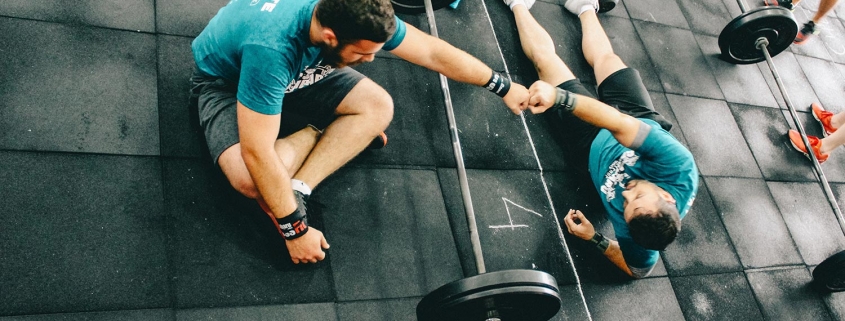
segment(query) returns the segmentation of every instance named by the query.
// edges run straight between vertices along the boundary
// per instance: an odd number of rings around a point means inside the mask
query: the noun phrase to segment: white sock
[[[587,11],[591,11],[595,12],[596,8],[593,6],[588,4],[581,7],[578,14],[579,18],[581,14]]]
[[[524,0],[513,0],[509,5],[509,7],[512,11],[514,7],[515,6],[521,4],[521,5],[525,5],[525,4]]]
[[[293,190],[298,191],[303,194],[303,195],[308,196],[312,193],[312,189],[305,183],[302,181],[295,179],[291,179],[291,186]]]

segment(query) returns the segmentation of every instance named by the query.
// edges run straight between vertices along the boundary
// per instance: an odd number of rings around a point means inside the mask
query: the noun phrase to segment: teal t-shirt
[[[305,70],[324,69],[331,73],[332,66],[321,66],[321,49],[310,42],[309,32],[312,15],[318,0],[286,0],[281,3],[277,0],[232,0],[218,12],[191,45],[197,66],[203,73],[238,84],[237,100],[249,108],[263,114],[281,114],[283,98],[286,92],[304,87],[321,79],[307,78],[296,83],[299,77],[314,74]],[[405,37],[405,24],[396,17],[397,24],[396,33],[383,45],[385,50],[395,49]]]
[[[606,209],[622,251],[626,263],[631,267],[642,269],[649,268],[654,265],[659,257],[659,251],[646,249],[633,242],[623,215],[623,208],[624,199],[621,194],[628,182],[633,179],[643,179],[655,184],[670,193],[675,198],[681,220],[686,215],[695,198],[698,185],[698,172],[691,153],[669,133],[661,128],[657,123],[649,119],[639,119],[651,128],[641,145],[632,150],[620,144],[608,130],[602,129],[592,143],[589,158],[590,175]]]

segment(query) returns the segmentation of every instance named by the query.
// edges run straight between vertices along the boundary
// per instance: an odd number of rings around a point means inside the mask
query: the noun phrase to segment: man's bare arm
[[[276,218],[282,218],[292,213],[297,207],[290,184],[290,176],[274,148],[280,124],[281,115],[267,115],[256,112],[237,102],[237,116],[242,157],[253,181],[261,196]]]
[[[576,94],[570,93],[573,105],[570,110],[575,116],[584,121],[597,127],[609,130],[620,144],[629,147],[634,143],[641,126],[642,122],[628,115],[621,113],[616,109],[593,98]],[[562,90],[542,81],[537,81],[530,87],[531,98],[529,102],[529,108],[531,112],[536,114],[544,112],[550,108],[554,107],[559,98]]]
[[[402,43],[390,52],[410,62],[440,73],[453,80],[478,86],[485,86],[493,74],[493,70],[478,59],[442,40],[424,33],[418,29],[406,23],[407,31]],[[503,98],[504,102],[513,113],[518,114],[527,107],[528,93],[527,88],[520,84],[512,83],[509,91]]]

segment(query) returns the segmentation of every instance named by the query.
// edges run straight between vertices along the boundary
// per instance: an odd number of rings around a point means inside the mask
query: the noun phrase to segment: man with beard
[[[387,137],[383,134],[394,114],[392,99],[385,90],[349,66],[373,60],[379,50],[387,50],[406,60],[443,74],[454,80],[485,87],[502,97],[510,110],[517,114],[527,106],[528,92],[524,86],[514,83],[468,54],[403,22],[395,16],[389,0],[288,0],[280,4],[278,0],[233,0],[219,11],[193,43],[192,48],[197,68],[192,78],[192,93],[198,101],[199,116],[211,155],[234,188],[245,196],[255,199],[274,221],[285,242],[294,263],[315,263],[323,259],[329,246],[321,231],[308,227],[305,212],[305,202],[312,190],[324,179],[370,145],[384,146]],[[280,128],[292,128],[298,131],[280,134]]]

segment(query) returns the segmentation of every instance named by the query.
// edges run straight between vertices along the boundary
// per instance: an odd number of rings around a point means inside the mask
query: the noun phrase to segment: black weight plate
[[[425,5],[424,0],[391,0],[393,7],[396,12],[407,14],[417,14],[425,12]],[[456,0],[431,0],[432,4],[433,10],[437,10],[446,7]]]
[[[728,62],[736,64],[751,64],[766,60],[764,54],[756,46],[757,40],[761,37],[765,37],[769,40],[768,50],[771,56],[777,55],[791,45],[798,32],[798,25],[791,11],[779,6],[758,7],[735,18],[726,26],[720,34],[718,43],[722,53],[720,58]]]
[[[559,311],[561,304],[558,286],[554,277],[544,272],[533,270],[505,270],[476,275],[449,283],[429,293],[417,304],[417,317],[419,321],[483,321],[491,317],[490,311],[495,311],[495,316],[504,321],[518,320],[523,321],[547,321]]]
[[[845,291],[845,251],[838,252],[825,260],[816,267],[813,272],[813,281],[818,288],[827,291],[832,292]]]

